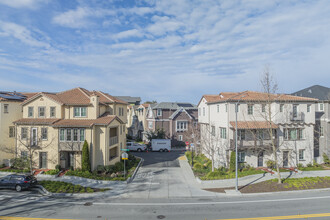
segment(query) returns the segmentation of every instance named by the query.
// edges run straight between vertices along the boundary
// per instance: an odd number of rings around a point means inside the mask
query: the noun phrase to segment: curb
[[[135,177],[135,176],[143,162],[144,162],[144,159],[140,157],[137,157],[141,159],[132,176],[127,179],[126,182],[128,184],[132,182]]]
[[[293,193],[291,194],[297,193],[314,192],[330,191],[330,188],[322,188],[318,189],[314,189],[300,190],[286,191],[270,192],[251,193],[241,193],[242,196],[251,196],[266,195],[283,194]]]
[[[51,196],[54,194],[52,193],[47,190],[41,185],[37,185],[33,188],[31,189],[35,189],[37,191],[41,194],[45,196],[46,195],[47,196]]]

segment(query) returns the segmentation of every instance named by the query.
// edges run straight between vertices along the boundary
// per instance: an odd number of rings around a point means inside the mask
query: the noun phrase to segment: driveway
[[[187,162],[183,156],[183,152],[177,151],[170,152],[150,152],[132,153],[135,155],[144,159],[144,162],[142,166],[139,170],[133,182],[128,185],[126,189],[126,198],[172,198],[193,197],[210,196],[214,197],[216,193],[205,191],[200,189],[200,186],[195,179]]]

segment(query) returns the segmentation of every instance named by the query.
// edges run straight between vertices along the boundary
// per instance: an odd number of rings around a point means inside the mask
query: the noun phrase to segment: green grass
[[[37,182],[41,185],[48,191],[52,193],[84,193],[103,192],[108,190],[110,189],[96,189],[88,187],[84,187],[80,185],[76,185],[69,183],[57,181],[39,181],[41,182]]]
[[[330,177],[307,177],[303,178],[294,178],[282,179],[283,187],[286,188],[294,188],[300,190],[308,189],[313,188],[316,184],[321,183],[325,181],[330,181]],[[271,179],[273,180],[269,180],[266,182],[277,182],[277,179]]]
[[[17,169],[12,168],[8,169],[4,169],[0,170],[0,172],[6,172],[21,173],[30,173],[30,170],[28,169]]]
[[[56,170],[51,170],[44,172],[44,174],[49,175],[56,175],[61,171],[59,170],[54,169]]]

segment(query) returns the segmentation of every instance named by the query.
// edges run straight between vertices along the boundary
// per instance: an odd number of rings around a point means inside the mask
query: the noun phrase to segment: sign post
[[[126,160],[128,160],[128,154],[125,152],[123,153],[122,153],[121,157],[122,155],[122,160],[124,160],[124,178],[126,178]]]

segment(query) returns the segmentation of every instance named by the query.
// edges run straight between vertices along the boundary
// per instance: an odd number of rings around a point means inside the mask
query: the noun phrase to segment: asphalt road
[[[42,196],[36,192],[26,191],[18,193],[11,190],[0,190],[0,216],[15,216],[35,218],[78,219],[134,219],[138,220],[155,219],[170,219],[177,220],[186,219],[192,220],[196,219],[200,220],[209,219],[240,219],[253,218],[253,220],[268,220],[264,217],[279,216],[291,216],[284,218],[270,218],[274,219],[330,219],[330,190],[326,190],[318,192],[301,192],[251,195],[237,196],[223,196],[219,198],[210,197],[192,198],[134,198],[118,199],[109,197],[85,198],[65,198],[67,197],[58,198]],[[147,163],[144,164],[144,169],[165,169],[158,163],[161,163],[169,169],[179,169],[175,158],[181,154],[178,151],[176,156],[172,154],[167,154],[163,153],[164,157],[159,153],[141,153]],[[312,217],[301,216],[304,214],[319,214],[323,214],[318,217]]]

